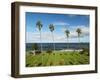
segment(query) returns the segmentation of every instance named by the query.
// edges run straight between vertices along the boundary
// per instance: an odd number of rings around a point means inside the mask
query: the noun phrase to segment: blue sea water
[[[76,49],[89,48],[89,43],[55,43],[55,50],[69,49]],[[44,51],[47,50],[53,50],[53,43],[42,43],[42,47]],[[35,43],[26,43],[26,51],[33,50],[32,47],[32,45]],[[39,51],[41,47],[41,43],[36,43],[38,47],[38,49]]]

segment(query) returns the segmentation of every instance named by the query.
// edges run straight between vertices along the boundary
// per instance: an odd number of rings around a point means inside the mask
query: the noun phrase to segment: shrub
[[[26,66],[27,67],[31,64],[27,63]]]
[[[81,50],[80,53],[81,54],[85,54],[89,56],[89,49],[87,48],[83,48],[82,52]]]
[[[72,65],[74,64],[70,61],[68,62]]]
[[[55,53],[52,54],[55,55]]]
[[[81,61],[77,61],[81,64],[85,64]]]
[[[30,51],[29,54],[33,54],[34,53]]]
[[[59,63],[60,65],[64,65],[64,60],[62,59]]]
[[[39,49],[38,48],[38,44],[37,43],[33,43],[32,45],[32,49],[35,50]]]
[[[53,64],[53,62],[50,62],[50,66],[54,65]]]
[[[36,55],[37,54],[40,54],[42,52],[39,50],[35,50]]]
[[[38,66],[41,66],[42,64],[43,63],[38,63],[37,67]]]
[[[46,53],[50,53],[48,54],[52,53],[52,50],[47,50]]]

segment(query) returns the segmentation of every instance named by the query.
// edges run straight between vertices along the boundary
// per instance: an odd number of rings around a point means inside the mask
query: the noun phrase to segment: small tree
[[[34,55],[35,53],[35,52],[38,48],[38,47],[37,43],[33,43],[35,44],[32,44],[32,48],[34,51]]]

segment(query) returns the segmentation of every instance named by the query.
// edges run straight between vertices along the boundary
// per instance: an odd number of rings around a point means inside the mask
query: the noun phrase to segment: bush
[[[82,52],[81,50],[80,53],[81,54],[85,54],[89,56],[89,49],[87,48],[83,48]]]
[[[53,62],[50,62],[50,66],[54,65],[53,64]]]
[[[52,50],[47,50],[46,53],[50,53],[48,54],[52,53]]]
[[[27,62],[26,67],[29,67],[30,64],[28,63]]]
[[[52,54],[55,55],[55,53]]]
[[[70,65],[72,65],[74,64],[70,61],[69,60]]]
[[[60,65],[64,65],[64,60],[62,59],[59,63]]]
[[[34,53],[30,51],[29,54],[33,54]]]
[[[32,49],[35,50],[39,49],[38,48],[38,44],[37,43],[33,43],[32,45]]]
[[[36,55],[37,54],[40,54],[42,52],[39,50],[35,50]]]
[[[40,64],[39,62],[37,66],[41,66],[42,65],[41,61]]]

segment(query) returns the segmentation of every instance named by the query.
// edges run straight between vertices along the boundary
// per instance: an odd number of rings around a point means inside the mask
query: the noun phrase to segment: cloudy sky
[[[26,16],[25,14],[26,20],[26,43],[39,43],[40,41],[40,35],[39,31],[36,26],[36,22],[39,20],[41,21],[43,25],[42,30],[42,42],[45,43],[49,43],[53,42],[51,33],[48,26],[50,24],[54,24],[55,28],[54,33],[54,42],[61,43],[67,42],[67,39],[65,34],[64,32],[67,28],[70,32],[69,37],[69,42],[72,43],[77,43],[78,41],[76,30],[77,28],[81,28],[82,32],[80,39],[80,42],[89,42],[89,16],[87,15],[79,15],[75,14],[77,15],[71,14],[56,14],[44,13],[40,13],[26,12]]]

